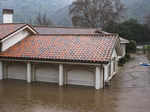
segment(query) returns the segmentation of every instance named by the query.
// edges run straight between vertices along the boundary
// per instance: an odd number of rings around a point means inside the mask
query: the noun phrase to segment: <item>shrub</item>
[[[136,51],[136,41],[132,40],[131,40],[129,44],[127,46],[127,53],[135,53]]]
[[[131,57],[130,54],[126,54],[125,57],[120,59],[119,62],[119,66],[123,66],[126,62],[130,60]]]

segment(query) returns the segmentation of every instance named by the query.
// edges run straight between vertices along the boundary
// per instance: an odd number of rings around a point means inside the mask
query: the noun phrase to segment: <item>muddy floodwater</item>
[[[139,66],[139,62],[148,62],[147,58],[143,55],[135,55],[135,59],[129,62],[121,69],[119,74],[111,81],[111,87],[103,89],[97,92],[94,88],[77,86],[68,86],[60,88],[59,89],[58,85],[46,83],[38,83],[28,84],[24,81],[12,80],[6,80],[0,81],[0,112],[150,112],[150,67],[145,67]]]

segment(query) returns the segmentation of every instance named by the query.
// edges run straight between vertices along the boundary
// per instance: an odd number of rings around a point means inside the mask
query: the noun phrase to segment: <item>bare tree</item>
[[[122,15],[124,10],[124,6],[121,2],[120,0],[77,0],[73,2],[69,9],[72,20],[72,24],[75,26],[86,27],[101,27],[103,28],[108,22],[113,21],[121,21],[119,20],[123,17]]]
[[[39,13],[37,17],[36,17],[34,22],[36,25],[40,25],[49,26],[53,25],[52,21],[48,18],[46,14]]]

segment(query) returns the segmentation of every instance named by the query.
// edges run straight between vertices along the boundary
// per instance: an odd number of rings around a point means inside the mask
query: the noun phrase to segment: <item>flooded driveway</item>
[[[37,83],[33,83],[32,85],[28,84],[24,81],[8,80],[0,81],[0,112],[149,112],[150,110],[150,67],[145,67],[139,66],[139,62],[146,62],[148,61],[146,57],[142,55],[135,55],[135,59],[126,64],[121,70],[119,75],[115,76],[112,82],[111,81],[112,86],[103,90],[97,91],[93,88],[88,87],[72,86],[67,86],[63,88],[59,88],[58,85],[52,84]]]

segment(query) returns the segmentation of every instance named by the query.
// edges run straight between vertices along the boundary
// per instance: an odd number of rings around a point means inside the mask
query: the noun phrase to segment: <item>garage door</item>
[[[41,65],[37,65],[35,68],[36,81],[46,82],[50,82],[54,83],[58,82],[58,78],[59,76],[58,67],[57,66],[53,66],[49,64],[39,64]]]
[[[10,79],[15,79],[26,80],[26,64],[22,63],[10,63],[12,64],[7,64],[7,72],[6,76]]]
[[[77,85],[93,86],[94,86],[94,73],[86,70],[80,70],[76,69],[78,70],[72,70],[67,73],[67,78],[68,78],[67,82],[68,84]]]

